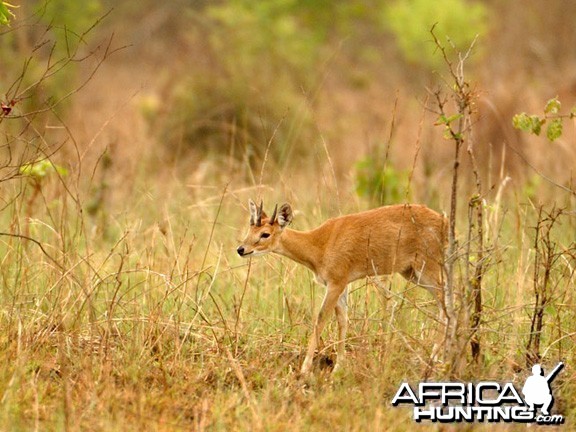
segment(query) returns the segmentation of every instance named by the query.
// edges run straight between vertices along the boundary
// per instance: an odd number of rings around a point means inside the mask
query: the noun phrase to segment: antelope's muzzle
[[[237,253],[241,256],[245,256],[250,254],[250,252],[248,253],[246,253],[244,246],[243,247],[242,245],[237,248]]]

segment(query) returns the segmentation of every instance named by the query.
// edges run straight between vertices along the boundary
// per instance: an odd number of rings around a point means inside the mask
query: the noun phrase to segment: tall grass
[[[122,204],[107,210],[108,235],[102,236],[101,221],[83,213],[61,189],[68,179],[52,179],[32,210],[19,203],[2,212],[1,247],[2,362],[0,428],[7,430],[230,430],[286,430],[340,428],[355,430],[405,430],[411,413],[390,406],[390,399],[402,381],[419,382],[434,344],[434,305],[428,294],[397,277],[354,283],[350,297],[350,327],[347,345],[349,360],[345,373],[336,383],[328,379],[336,327],[330,326],[312,385],[305,387],[296,379],[314,312],[322,293],[305,269],[275,256],[246,262],[235,255],[236,240],[248,222],[242,204],[251,192],[222,187],[219,193],[204,191],[192,201],[188,187],[177,180],[160,186],[143,178],[137,182],[137,189],[146,191],[147,198],[124,191]],[[537,216],[535,208],[511,201],[508,210],[493,208],[501,222],[495,233],[485,283],[482,326],[483,356],[481,363],[465,368],[463,379],[523,380],[526,375],[524,359],[533,305],[534,228]],[[554,286],[542,331],[541,360],[546,366],[560,360],[574,364],[574,226],[568,214],[564,223],[554,228],[559,247],[571,251],[553,266]],[[296,228],[306,229],[320,223],[329,210],[319,207],[317,197],[295,194],[297,204]],[[569,367],[555,384],[558,410],[574,421],[574,375]],[[33,240],[15,235],[26,230]],[[356,210],[353,204],[342,209],[345,213]],[[32,191],[25,185],[23,198]]]

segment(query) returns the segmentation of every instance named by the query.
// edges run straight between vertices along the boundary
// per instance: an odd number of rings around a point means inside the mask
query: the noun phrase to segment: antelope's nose
[[[245,250],[243,246],[239,246],[237,249],[238,254],[241,256],[243,256],[245,252]]]

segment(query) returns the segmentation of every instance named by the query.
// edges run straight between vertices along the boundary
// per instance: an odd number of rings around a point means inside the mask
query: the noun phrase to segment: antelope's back
[[[337,254],[342,261],[346,257],[346,262],[351,264],[350,271],[357,277],[373,274],[388,274],[422,266],[426,263],[442,264],[444,259],[444,250],[447,240],[447,221],[445,217],[424,205],[406,204],[386,206],[363,212],[345,216],[331,220],[331,247],[327,249]]]
[[[416,270],[425,265],[442,265],[444,261],[444,251],[447,241],[447,233],[448,223],[444,216],[423,205],[396,205],[383,208],[383,218],[393,220],[392,238],[396,237],[398,244],[392,255],[392,259],[397,261],[394,271],[402,271],[410,265]],[[386,232],[387,237],[391,233]]]

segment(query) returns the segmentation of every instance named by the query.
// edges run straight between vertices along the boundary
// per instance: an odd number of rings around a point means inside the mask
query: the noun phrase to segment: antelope
[[[326,293],[315,321],[301,370],[302,376],[310,372],[314,355],[329,314],[334,310],[338,325],[337,357],[333,372],[342,367],[345,354],[345,341],[347,329],[347,285],[351,282],[365,277],[398,273],[410,282],[425,288],[432,293],[438,304],[441,321],[445,323],[444,292],[444,250],[447,239],[447,222],[445,217],[423,205],[410,204],[392,205],[329,219],[317,228],[309,231],[299,231],[287,228],[293,219],[293,210],[288,203],[275,207],[272,216],[268,217],[263,210],[263,202],[258,206],[250,199],[250,224],[248,233],[236,252],[242,257],[249,257],[272,253],[279,254],[305,266],[314,273],[316,281],[326,287]]]

